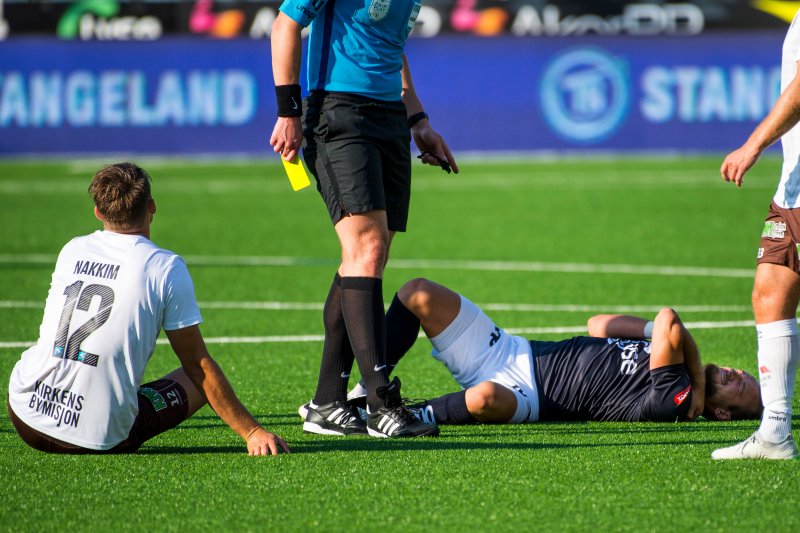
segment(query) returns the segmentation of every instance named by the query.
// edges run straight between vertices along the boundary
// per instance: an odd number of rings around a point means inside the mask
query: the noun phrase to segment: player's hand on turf
[[[298,155],[302,140],[302,127],[300,117],[278,117],[269,141],[275,152],[281,155],[286,161],[291,161]]]
[[[457,164],[447,144],[444,140],[430,125],[427,119],[423,119],[412,128],[411,132],[415,143],[424,156],[420,158],[424,164],[435,166],[442,166],[440,160],[446,161],[455,173],[459,172]]]
[[[760,155],[759,151],[751,149],[746,144],[727,156],[723,162],[720,170],[723,180],[735,183],[738,188],[742,186],[745,173],[756,163]]]
[[[291,453],[286,443],[278,436],[259,427],[247,440],[248,455],[255,456],[276,455],[280,452]]]

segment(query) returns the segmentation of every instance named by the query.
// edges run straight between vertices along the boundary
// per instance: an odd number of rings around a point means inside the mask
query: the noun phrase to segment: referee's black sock
[[[386,328],[386,360],[390,374],[399,361],[411,348],[417,339],[420,328],[420,321],[400,300],[396,293],[385,316]]]
[[[478,423],[478,420],[471,415],[468,410],[465,397],[466,389],[458,392],[448,394],[434,399],[427,402],[433,409],[435,419],[437,424],[463,425]]]
[[[340,277],[337,271],[323,309],[323,320],[325,336],[317,387],[313,401],[317,405],[323,405],[339,400],[346,400],[348,378],[354,361],[354,357],[346,329],[342,311],[341,298]]]
[[[371,411],[375,411],[384,406],[384,401],[376,394],[378,388],[389,384],[386,357],[386,329],[383,304],[382,287],[382,279],[367,277],[341,277],[341,305],[348,336],[363,380],[367,390],[367,402]]]

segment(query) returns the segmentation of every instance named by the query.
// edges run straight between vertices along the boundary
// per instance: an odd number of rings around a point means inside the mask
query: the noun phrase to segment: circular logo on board
[[[584,144],[598,142],[606,138],[622,124],[628,110],[630,96],[627,63],[598,48],[580,48],[568,51],[558,56],[547,65],[542,78],[540,91],[543,114],[548,125],[562,138]]]

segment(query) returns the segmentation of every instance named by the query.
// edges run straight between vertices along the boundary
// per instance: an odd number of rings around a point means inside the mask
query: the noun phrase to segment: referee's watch
[[[430,118],[426,112],[422,111],[415,114],[407,118],[407,123],[409,130],[420,121],[424,119]]]

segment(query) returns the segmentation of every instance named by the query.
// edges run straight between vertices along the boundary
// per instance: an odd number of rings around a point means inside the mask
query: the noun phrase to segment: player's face
[[[755,377],[742,370],[728,367],[717,367],[717,371],[713,376],[717,389],[715,399],[721,407],[731,410],[731,408],[750,409],[760,405],[761,399],[759,383]]]

